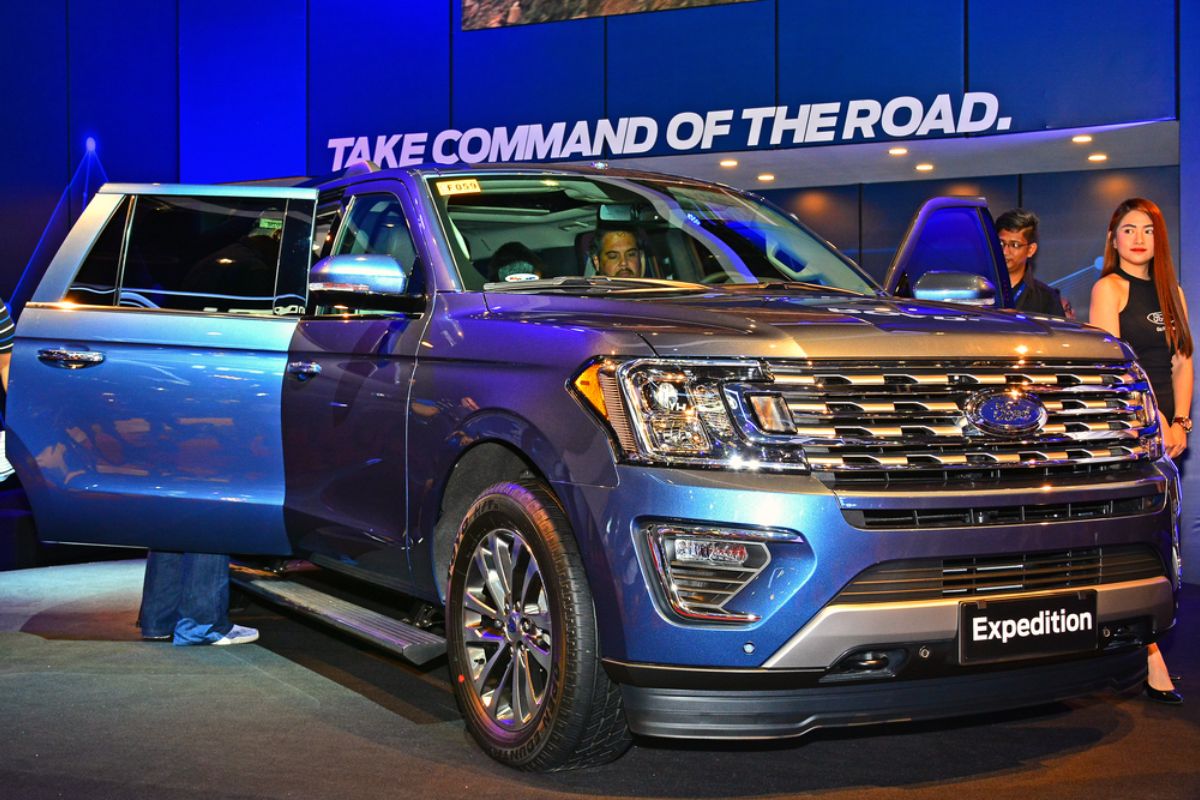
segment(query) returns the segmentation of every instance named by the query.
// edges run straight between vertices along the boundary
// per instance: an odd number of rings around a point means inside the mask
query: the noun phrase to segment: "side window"
[[[88,254],[62,300],[84,305],[115,306],[116,290],[119,280],[120,255],[124,241],[127,220],[131,199],[127,197],[113,214]]]
[[[312,242],[312,263],[331,255],[333,242],[338,231],[338,227],[342,214],[341,193],[331,197],[321,196],[318,201],[314,231]]]
[[[411,270],[416,263],[416,250],[398,200],[390,194],[369,194],[355,196],[337,248],[337,254],[363,254],[370,253],[391,255],[403,266]]]
[[[286,203],[285,223],[280,239],[280,253],[278,275],[275,287],[275,297],[274,314],[279,315],[302,315],[306,310],[308,273],[312,259],[311,254],[315,238],[313,211],[314,203],[310,200],[289,199]]]
[[[276,279],[280,263],[281,243],[288,202],[280,199],[224,197],[138,196],[133,206],[133,216],[118,301],[119,306],[217,312],[276,313]],[[303,256],[307,257],[308,241],[304,241]]]
[[[408,228],[402,207],[396,197],[390,194],[363,194],[354,197],[337,242],[335,254],[381,254],[390,255],[410,273],[409,293],[415,295],[425,294],[424,276],[413,239]]]

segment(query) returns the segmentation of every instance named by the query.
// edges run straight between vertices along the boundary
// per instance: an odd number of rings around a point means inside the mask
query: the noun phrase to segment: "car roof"
[[[362,181],[393,177],[417,177],[504,174],[509,175],[605,177],[648,180],[666,180],[710,187],[713,183],[683,176],[614,166],[608,162],[599,161],[590,163],[552,164],[521,163],[449,164],[425,163],[412,166],[382,169],[369,162],[359,162],[333,174],[312,178],[284,179],[248,183],[263,184],[309,186],[325,189],[349,186]],[[295,180],[295,183],[280,183],[281,180]],[[741,191],[733,187],[723,186],[734,191]]]

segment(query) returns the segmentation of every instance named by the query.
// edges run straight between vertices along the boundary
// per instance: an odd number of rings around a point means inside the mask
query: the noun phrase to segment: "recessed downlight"
[[[934,170],[934,165],[928,162],[920,163],[915,165],[915,169],[920,172],[928,172]]]
[[[904,147],[893,147],[888,150],[888,154],[892,156],[902,156],[908,154],[908,149]]]
[[[719,166],[726,168],[730,168],[737,167],[739,163],[737,159],[730,158],[726,158],[719,161]]]
[[[1098,152],[1091,154],[1087,157],[1089,161],[1097,163],[1106,161],[1108,158],[1107,154]]]
[[[761,182],[771,182],[775,180],[776,176],[772,173],[761,173],[757,176],[757,180]]]
[[[1093,136],[1085,134],[1080,134],[1072,137],[1071,142],[1079,144],[1084,144],[1089,143],[1093,141]]]

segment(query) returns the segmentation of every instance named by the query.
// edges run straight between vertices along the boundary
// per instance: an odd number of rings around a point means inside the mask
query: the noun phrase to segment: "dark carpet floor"
[[[1106,695],[1024,711],[931,724],[909,724],[820,733],[800,740],[739,746],[641,741],[618,762],[593,770],[551,775],[521,774],[496,765],[475,748],[459,720],[441,663],[424,672],[270,608],[251,606],[236,619],[262,629],[261,643],[228,648],[182,648],[139,642],[133,624],[140,587],[140,561],[74,565],[0,573],[0,799],[52,798],[166,798],[439,798],[723,798],[727,797],[918,798],[1200,798],[1200,585],[1185,586],[1179,625],[1163,646],[1172,669],[1184,676],[1180,688],[1192,696],[1181,709],[1153,705],[1137,696]]]

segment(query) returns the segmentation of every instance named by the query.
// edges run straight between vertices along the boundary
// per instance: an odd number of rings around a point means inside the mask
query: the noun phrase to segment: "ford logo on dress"
[[[969,398],[965,408],[967,419],[978,428],[988,433],[1001,436],[1019,436],[1036,431],[1043,426],[1047,418],[1047,410],[1038,398],[1019,389],[1000,389],[975,393]]]

